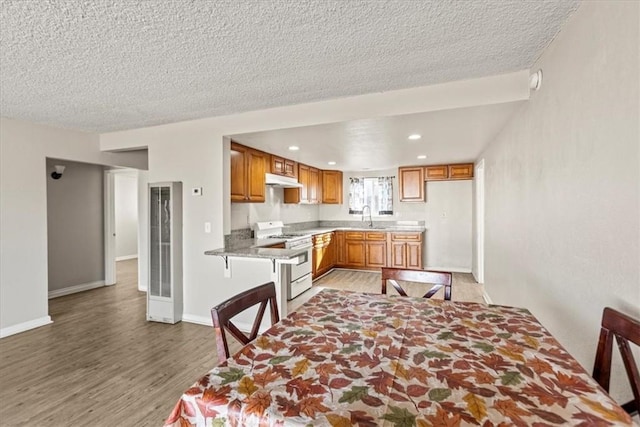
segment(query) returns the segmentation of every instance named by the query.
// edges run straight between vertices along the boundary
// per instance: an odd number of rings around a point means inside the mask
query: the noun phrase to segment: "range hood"
[[[302,184],[298,183],[298,181],[294,178],[282,176],[269,173],[266,173],[265,178],[265,182],[267,186],[277,187],[284,188],[301,188]]]

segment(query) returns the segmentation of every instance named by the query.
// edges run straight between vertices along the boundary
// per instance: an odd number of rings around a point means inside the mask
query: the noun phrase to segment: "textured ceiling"
[[[381,1],[377,0],[339,1],[114,0],[0,0],[0,115],[80,130],[102,132],[132,128],[367,93],[434,84],[449,81],[504,73],[529,68],[579,3],[571,0],[522,1]]]
[[[233,135],[232,139],[243,144],[323,169],[337,169],[345,171],[380,170],[410,165],[474,162],[484,148],[498,133],[523,101],[507,103],[396,116],[261,132]],[[423,138],[413,141],[408,139],[409,134],[420,134]],[[291,151],[287,148],[293,145],[300,147],[299,151]],[[427,159],[418,159],[417,155],[425,155]],[[331,160],[336,165],[328,165]]]

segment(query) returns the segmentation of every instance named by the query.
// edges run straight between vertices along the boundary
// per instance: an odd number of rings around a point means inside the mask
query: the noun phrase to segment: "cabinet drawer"
[[[378,241],[382,240],[386,240],[386,232],[366,232],[366,240],[378,240]]]
[[[392,233],[391,236],[392,241],[405,241],[418,242],[422,240],[422,234],[420,233]]]
[[[365,233],[363,232],[357,232],[347,231],[349,232],[345,232],[345,239],[348,240],[364,240],[364,237]]]

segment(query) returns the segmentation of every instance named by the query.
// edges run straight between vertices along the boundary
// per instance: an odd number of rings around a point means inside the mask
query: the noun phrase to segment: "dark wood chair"
[[[609,392],[613,344],[614,337],[616,339],[635,399],[622,405],[623,409],[629,414],[633,414],[640,409],[640,377],[636,363],[629,345],[629,341],[640,347],[640,321],[611,308],[607,307],[603,312],[599,339],[594,366],[593,377],[605,391]]]
[[[279,321],[279,317],[276,296],[275,286],[273,282],[269,282],[241,293],[212,308],[211,313],[216,335],[217,350],[220,363],[226,360],[230,355],[225,330],[227,330],[240,342],[245,345],[254,340],[257,336],[259,332],[259,328],[262,322],[267,304],[270,304],[271,324],[273,325]],[[248,336],[238,328],[231,320],[236,315],[260,303],[251,331]]]
[[[423,270],[414,270],[395,268],[381,268],[382,282],[382,294],[387,294],[387,282],[391,284],[401,296],[407,296],[406,292],[398,282],[399,281],[425,283],[434,285],[422,298],[431,298],[438,290],[444,286],[444,300],[451,300],[452,273],[446,272]]]

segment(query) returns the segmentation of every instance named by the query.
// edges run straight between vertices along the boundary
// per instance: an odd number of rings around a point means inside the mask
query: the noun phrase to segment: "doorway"
[[[105,171],[104,180],[105,192],[105,281],[108,286],[119,283],[123,280],[128,283],[132,281],[130,276],[134,275],[138,277],[138,289],[141,290],[139,264],[141,259],[140,252],[140,215],[141,205],[139,198],[141,174],[144,181],[144,174],[140,171],[133,169],[111,169]],[[126,275],[126,277],[119,277],[119,275]]]

